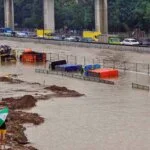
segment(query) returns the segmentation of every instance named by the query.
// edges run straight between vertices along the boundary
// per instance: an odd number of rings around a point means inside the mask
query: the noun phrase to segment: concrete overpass
[[[107,34],[108,32],[108,13],[107,4],[107,0],[95,0],[95,29],[96,31],[100,31],[104,34]],[[55,31],[55,26],[54,9],[54,0],[43,0],[44,12],[43,10],[44,20],[44,29],[52,29],[50,30]],[[4,5],[5,23],[5,27],[9,27],[13,29],[14,29],[14,4],[13,0],[4,0]]]

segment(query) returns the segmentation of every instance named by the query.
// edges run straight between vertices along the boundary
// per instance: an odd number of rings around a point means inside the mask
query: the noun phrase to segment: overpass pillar
[[[55,31],[55,26],[54,11],[54,0],[44,0],[44,5],[42,6],[44,6],[43,10],[44,8],[43,14],[44,12],[44,29],[49,29],[53,31],[54,33]]]
[[[5,22],[5,27],[10,28],[14,30],[14,4],[13,0],[4,0],[4,16],[5,20],[4,18]]]
[[[108,34],[108,13],[107,4],[107,0],[95,0],[95,30],[98,31],[99,31],[103,34]]]

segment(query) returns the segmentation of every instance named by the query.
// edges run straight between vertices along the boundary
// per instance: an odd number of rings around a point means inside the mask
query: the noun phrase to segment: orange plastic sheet
[[[109,78],[118,77],[119,75],[119,73],[117,69],[103,68],[99,68],[101,69],[89,70],[89,72],[90,76],[94,76],[102,78]]]

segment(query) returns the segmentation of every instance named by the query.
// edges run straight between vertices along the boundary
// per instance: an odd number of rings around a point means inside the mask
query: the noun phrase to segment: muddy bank
[[[30,95],[26,95],[22,97],[17,99],[13,98],[8,98],[2,99],[2,102],[0,104],[4,106],[6,106],[11,109],[24,109],[31,108],[37,105],[36,104],[37,100],[32,96]]]
[[[22,83],[23,81],[18,79],[10,78],[12,77],[3,76],[1,77],[0,78],[0,82],[7,82],[13,84]]]
[[[48,86],[44,88],[53,92],[56,93],[56,96],[67,97],[79,97],[85,95],[83,94],[82,94],[74,90],[71,90],[65,87],[55,86],[57,85],[51,85],[53,86]]]
[[[7,76],[0,76],[0,82],[5,82],[13,84],[17,84],[24,83],[35,85],[40,85],[40,83],[33,82],[29,83],[31,82],[28,82],[14,78],[12,77],[15,75],[11,75],[11,74]],[[19,77],[17,75],[14,77]]]
[[[24,133],[25,129],[25,127],[23,127],[23,124],[28,123],[30,123],[34,125],[38,125],[44,122],[44,118],[40,117],[38,114],[34,113],[27,113],[22,111],[18,111],[18,109],[24,109],[31,108],[35,106],[37,101],[33,96],[29,95],[26,95],[18,99],[10,98],[2,99],[1,103],[0,101],[0,106],[7,106],[9,109],[9,114],[7,118],[8,119],[7,124],[6,144],[6,145],[11,148],[7,148],[10,150],[31,150],[37,150],[31,146],[28,146],[29,142],[28,142],[27,138]]]
[[[46,100],[51,98],[52,97],[77,97],[82,96],[85,94],[81,94],[73,90],[70,90],[65,87],[61,87],[55,85],[49,86],[48,86],[44,88],[41,85],[42,89],[40,90],[44,89],[47,90],[46,95],[38,94],[36,90],[35,93],[36,96],[34,97],[31,95],[25,95],[19,98],[15,98],[11,97],[7,98],[2,98],[2,100],[0,102],[0,106],[7,106],[9,109],[9,114],[7,118],[8,118],[7,127],[6,142],[7,150],[36,150],[36,148],[32,147],[29,142],[24,132],[26,129],[23,125],[29,123],[35,125],[39,125],[44,122],[44,118],[35,113],[29,113],[21,111],[24,109],[29,109],[36,106],[36,102],[39,100]],[[41,84],[33,82],[34,83],[31,83],[24,81],[16,79],[9,77],[0,77],[0,82],[4,82],[16,84],[19,86],[18,83],[21,85],[22,83],[31,84],[29,85],[36,84],[38,85],[36,86],[40,86]],[[54,93],[49,93],[48,91],[52,91]],[[17,90],[14,92],[18,92],[21,90]]]
[[[52,86],[47,86],[43,89],[49,90],[55,93],[56,94],[54,94],[50,96],[57,97],[77,97],[84,96],[84,94],[82,94],[74,90],[71,90],[65,87],[61,87],[56,85],[50,85]],[[27,82],[22,80],[11,78],[13,77],[0,77],[0,82],[5,82],[12,83],[16,84],[14,83],[24,83],[33,85],[33,84],[35,85],[39,85],[39,86],[42,84],[35,82]],[[21,90],[15,90],[18,91],[23,91]],[[46,98],[48,98],[47,96]]]

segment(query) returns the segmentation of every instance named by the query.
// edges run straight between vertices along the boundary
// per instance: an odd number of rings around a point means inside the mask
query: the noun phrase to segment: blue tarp
[[[86,76],[90,75],[88,73],[89,70],[93,70],[96,69],[101,68],[101,65],[99,64],[92,64],[94,65],[89,64],[91,65],[86,65],[84,68],[84,75]]]
[[[93,67],[93,69],[97,69],[101,68],[101,65],[99,64],[94,64]]]
[[[93,69],[93,65],[86,65],[84,68],[85,71],[92,70]]]
[[[69,72],[74,71],[80,71],[82,67],[82,65],[69,64],[66,64],[62,65],[57,65],[55,68],[56,70],[61,71],[65,71]]]

